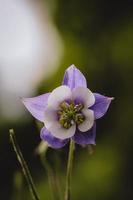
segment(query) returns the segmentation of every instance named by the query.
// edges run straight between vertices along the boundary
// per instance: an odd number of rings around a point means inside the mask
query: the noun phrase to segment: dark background
[[[47,1],[49,8],[54,8],[53,17],[54,22],[60,33],[64,43],[65,51],[64,55],[58,70],[47,80],[42,81],[39,86],[36,95],[41,94],[53,89],[61,83],[63,77],[64,71],[69,65],[74,64],[83,72],[87,79],[89,88],[93,91],[110,96],[114,96],[115,100],[112,103],[108,112],[105,117],[97,121],[97,133],[96,146],[92,155],[89,154],[87,148],[83,148],[76,146],[75,158],[72,182],[72,200],[88,199],[95,200],[118,200],[133,199],[133,175],[132,171],[133,165],[133,150],[132,145],[133,141],[132,124],[132,119],[133,113],[132,106],[133,98],[132,93],[133,77],[133,55],[132,51],[133,47],[133,9],[131,0],[120,1],[92,0],[85,1],[83,0],[58,0],[52,1]],[[50,192],[48,189],[48,185],[46,172],[43,168],[40,159],[34,152],[40,141],[38,126],[34,119],[30,116],[30,120],[11,123],[7,121],[0,122],[0,199],[7,200],[22,200],[31,199],[29,192],[15,155],[9,142],[8,128],[14,128],[17,138],[19,144],[33,176],[38,191],[42,199],[50,199]],[[59,172],[62,182],[64,182],[68,146],[58,151],[49,149],[48,153],[49,159],[52,160],[55,153],[60,161]],[[26,111],[27,115],[31,115]],[[53,165],[53,169],[57,164]]]

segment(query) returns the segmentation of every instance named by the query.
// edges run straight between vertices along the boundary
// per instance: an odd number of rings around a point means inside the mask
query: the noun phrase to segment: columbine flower
[[[62,85],[53,90],[51,93],[44,94],[36,97],[30,98],[23,98],[22,100],[24,104],[31,114],[37,119],[44,123],[44,127],[42,128],[40,133],[41,139],[47,141],[50,147],[56,148],[60,148],[64,146],[69,140],[71,137],[77,144],[84,145],[91,144],[95,144],[96,130],[96,120],[102,117],[106,112],[113,98],[107,97],[97,93],[92,93],[87,87],[86,79],[82,73],[72,64],[66,71],[64,77]]]

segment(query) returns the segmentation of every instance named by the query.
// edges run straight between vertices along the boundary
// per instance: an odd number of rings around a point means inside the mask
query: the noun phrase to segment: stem
[[[30,193],[31,191],[32,199],[35,200],[40,200],[36,191],[35,184],[34,186],[33,180],[31,176],[30,172],[26,163],[26,161],[25,161],[21,151],[17,142],[14,131],[15,130],[11,129],[9,130],[10,136],[10,140],[12,144],[14,150],[16,154],[18,160],[20,164],[24,175],[27,181],[29,187]]]
[[[65,195],[64,200],[70,200],[71,198],[71,180],[72,168],[73,164],[74,152],[74,143],[72,139],[71,138],[69,149],[68,161],[67,166],[67,171],[66,180]]]

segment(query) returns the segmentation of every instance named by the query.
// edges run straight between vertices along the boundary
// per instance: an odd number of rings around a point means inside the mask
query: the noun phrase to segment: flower
[[[102,117],[106,113],[111,102],[113,98],[107,97],[97,93],[92,93],[87,87],[86,79],[82,73],[72,64],[66,71],[64,77],[62,85],[53,90],[51,93],[47,93],[36,97],[30,98],[23,98],[22,101],[28,110],[35,118],[44,123],[44,127],[42,128],[40,133],[41,139],[47,141],[50,147],[55,148],[60,148],[67,144],[70,138],[75,141],[75,143],[82,145],[95,144],[96,130],[96,120]]]

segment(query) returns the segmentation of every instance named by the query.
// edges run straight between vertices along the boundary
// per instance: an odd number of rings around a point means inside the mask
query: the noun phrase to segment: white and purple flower
[[[102,117],[106,112],[113,98],[108,97],[101,95],[97,93],[92,93],[87,87],[86,79],[82,73],[72,64],[66,71],[64,77],[62,85],[53,90],[51,93],[44,94],[36,97],[30,98],[23,98],[22,101],[26,107],[33,116],[40,121],[44,123],[44,127],[41,130],[41,139],[47,141],[50,147],[55,148],[60,148],[67,144],[71,137],[77,144],[84,145],[91,144],[95,144],[96,130],[96,120]]]

